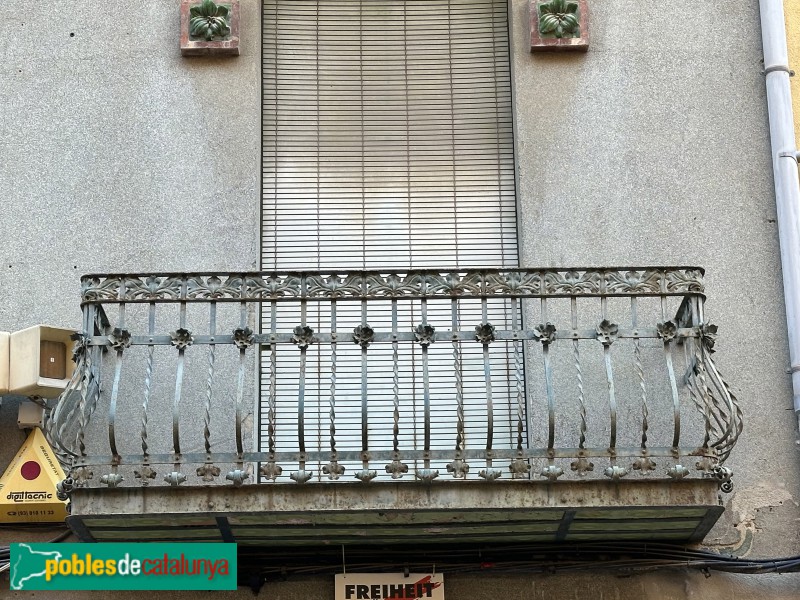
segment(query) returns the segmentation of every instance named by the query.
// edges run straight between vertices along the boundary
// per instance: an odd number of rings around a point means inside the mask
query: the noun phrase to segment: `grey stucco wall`
[[[527,2],[513,1],[520,223],[523,265],[567,265],[689,264],[706,267],[707,317],[721,328],[716,360],[732,384],[744,410],[745,431],[728,463],[734,470],[735,491],[724,499],[730,511],[706,542],[732,545],[748,530],[756,530],[752,552],[771,555],[797,553],[800,548],[795,522],[800,494],[800,470],[790,384],[777,235],[757,3],[708,2],[705,23],[685,19],[679,6],[661,5],[638,11],[625,2],[592,3],[592,48],[586,55],[540,56],[525,53]],[[777,510],[761,530],[762,510]]]
[[[88,2],[64,1],[45,4],[18,1],[8,6],[10,17],[0,22],[0,153],[0,198],[4,199],[0,226],[7,236],[0,248],[0,290],[0,331],[14,331],[40,323],[80,328],[79,276],[92,272],[134,272],[251,270],[257,268],[259,255],[260,119],[260,14],[257,2],[242,3],[242,55],[236,58],[180,57],[178,2],[135,2],[109,6]],[[8,443],[0,446],[0,464],[6,464],[25,437],[16,427],[17,398],[6,397],[0,412],[0,434]]]
[[[703,18],[688,19],[684,4],[639,4],[618,0],[590,3],[592,47],[587,55],[531,56],[527,49],[527,1],[512,0],[522,265],[559,267],[641,264],[697,264],[707,268],[708,316],[722,328],[716,358],[743,403],[746,430],[729,462],[735,473],[733,494],[726,496],[727,515],[706,542],[752,556],[800,555],[800,469],[791,404],[763,78],[761,72],[757,0],[735,3],[713,0],[703,5]],[[4,201],[0,224],[7,240],[0,247],[0,330],[13,331],[41,322],[78,327],[78,276],[97,271],[240,270],[257,267],[259,210],[259,5],[255,0],[242,0],[242,56],[232,59],[180,58],[177,3],[160,0],[109,5],[62,1],[6,3],[10,17],[0,21],[0,196]],[[499,586],[505,598],[794,598],[800,596],[799,576],[704,576],[681,571],[620,577],[600,572],[584,575],[490,577],[455,575],[447,579],[448,598],[495,598]],[[321,577],[267,585],[261,595],[275,599],[332,598],[331,578]],[[13,455],[25,436],[15,428],[17,398],[7,397],[0,411],[0,468]],[[35,534],[0,529],[0,542],[47,538],[48,531]],[[0,579],[0,597],[29,598],[38,594],[7,592],[7,579]],[[214,597],[251,597],[249,590]],[[149,596],[169,598],[189,595],[162,593]],[[62,598],[82,598],[92,594],[64,594]]]

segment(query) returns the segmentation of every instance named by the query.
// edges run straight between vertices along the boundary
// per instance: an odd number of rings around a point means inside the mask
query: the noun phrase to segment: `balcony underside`
[[[719,504],[717,481],[696,479],[680,481],[565,481],[549,484],[536,481],[475,482],[395,483],[375,482],[368,484],[333,483],[313,486],[255,485],[232,487],[77,489],[72,494],[72,515],[67,522],[83,541],[193,541],[236,542],[241,546],[282,548],[339,545],[426,545],[452,543],[538,543],[627,540],[661,540],[676,543],[700,542],[724,510]]]

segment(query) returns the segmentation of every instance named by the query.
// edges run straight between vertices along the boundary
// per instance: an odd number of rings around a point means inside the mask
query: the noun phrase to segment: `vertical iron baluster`
[[[511,299],[512,313],[512,325],[513,339],[512,344],[514,356],[517,397],[517,413],[516,417],[517,439],[517,455],[509,466],[513,479],[530,478],[531,465],[530,458],[524,457],[523,438],[525,431],[525,420],[527,419],[525,390],[524,386],[523,355],[525,348],[525,334],[522,315],[522,303],[516,299]],[[511,422],[511,406],[509,402],[509,419]],[[532,428],[528,426],[529,436]],[[532,441],[528,439],[529,446]]]
[[[115,347],[116,345],[115,369],[108,415],[109,448],[115,463],[118,459],[119,454],[117,449],[115,429],[116,421],[116,413],[121,375],[123,363],[123,354],[124,346],[121,340],[116,340]],[[118,330],[125,331],[125,302],[119,303]],[[121,283],[120,295],[123,294],[124,283]]]
[[[707,384],[705,367],[701,359],[703,341],[698,339],[691,338],[692,349],[691,351],[694,367],[697,371],[697,375],[700,385],[700,392],[705,423],[705,430],[703,444],[703,448],[707,450],[709,447],[712,427],[711,420],[710,401],[710,392]],[[704,325],[700,316],[697,304],[697,296],[691,298],[690,304],[692,325],[698,327]]]
[[[610,421],[610,431],[609,452],[611,456],[612,466],[616,463],[617,421],[617,407],[611,357],[610,343],[603,343],[603,349],[608,390]],[[602,321],[607,322],[607,297],[603,296],[601,299],[601,317]]]
[[[392,479],[400,479],[408,470],[408,466],[401,462],[399,450],[399,411],[400,407],[399,390],[399,358],[398,354],[399,343],[397,338],[398,332],[398,307],[396,298],[392,298],[391,302],[392,312],[392,348],[393,392],[393,453],[392,462],[385,466],[385,471],[391,475]],[[412,393],[414,388],[412,384]],[[416,443],[414,447],[416,450]]]
[[[148,410],[151,393],[154,368],[154,348],[153,337],[155,333],[155,316],[156,306],[155,302],[150,302],[148,310],[148,352],[146,366],[145,386],[142,405],[141,434],[143,457],[144,462],[148,462]]]
[[[368,344],[361,344],[361,412],[362,462],[362,466],[365,473],[369,470],[369,462],[367,458],[369,450],[368,419],[368,369],[367,350]],[[367,302],[365,298],[361,303],[361,326],[367,328]]]
[[[492,481],[500,477],[501,471],[493,468],[493,458],[492,454],[493,436],[493,401],[489,344],[495,340],[495,329],[488,321],[487,297],[481,296],[481,325],[476,328],[476,340],[482,343],[487,415],[487,437],[485,457],[486,461],[486,467],[478,472],[479,476],[488,481]],[[464,476],[468,472],[469,466],[464,464]]]
[[[542,346],[545,381],[545,388],[548,405],[548,455],[552,461],[554,449],[555,435],[555,402],[552,378],[552,371],[549,354],[549,340],[544,340]],[[547,299],[543,297],[541,300],[541,319],[543,324],[549,324],[548,320]]]
[[[574,336],[572,340],[573,352],[573,356],[576,372],[576,378],[578,395],[580,419],[579,434],[579,450],[585,450],[587,427],[587,416],[584,392],[581,360],[580,362],[579,340]],[[577,312],[577,297],[571,296],[571,326],[574,334],[577,332],[578,323]]]
[[[672,445],[673,453],[677,454],[680,442],[681,426],[680,400],[674,368],[673,355],[673,335],[666,337],[662,336],[665,358],[673,403],[673,434]],[[662,323],[666,324],[668,320],[667,315],[667,296],[661,296],[661,315]]]
[[[268,451],[273,456],[276,451],[276,411],[277,389],[277,345],[273,340],[270,345],[270,363],[268,405]],[[273,337],[277,330],[277,302],[273,299],[270,304],[270,331]]]
[[[76,439],[79,453],[82,458],[86,458],[85,435],[91,413],[90,405],[92,402],[88,392],[96,386],[99,394],[99,378],[93,385],[91,379],[95,375],[94,358],[95,346],[89,344],[85,350],[86,370],[87,376],[81,391],[81,397],[79,405],[80,418],[78,431],[76,435]],[[85,330],[90,337],[94,335],[95,331],[96,309],[95,305],[91,304],[86,307],[87,320]]]
[[[644,472],[652,471],[656,467],[656,463],[649,457],[647,448],[649,424],[648,419],[649,415],[649,411],[647,403],[647,391],[641,355],[641,345],[638,327],[638,298],[632,295],[631,300],[631,320],[633,332],[634,354],[634,361],[641,392],[642,419],[641,452],[641,457],[635,460],[633,464],[633,468]]]
[[[235,423],[235,430],[236,452],[240,460],[243,453],[243,438],[242,434],[244,386],[246,369],[246,350],[247,346],[243,344],[239,348],[239,366],[237,386]],[[247,325],[247,306],[246,302],[240,302],[240,321],[239,326],[240,330],[244,330]],[[244,465],[240,462],[240,468]]]
[[[523,449],[523,436],[524,430],[525,408],[524,378],[523,367],[523,350],[520,343],[516,341],[511,342],[513,348],[516,384],[517,408],[517,449],[520,453]],[[521,334],[522,326],[521,328],[520,317],[521,307],[516,299],[511,299],[512,315],[512,329],[515,334]]]
[[[337,375],[337,340],[335,336],[332,336],[331,343],[331,367],[330,382],[329,413],[330,425],[329,429],[330,435],[330,446],[333,457],[336,455],[336,430],[335,421],[336,417],[335,406]],[[337,310],[336,299],[331,299],[331,332],[335,333],[337,329]]]
[[[305,384],[308,344],[304,342],[300,344],[301,358],[300,356],[298,391],[298,423],[297,427],[298,441],[298,446],[300,454],[299,467],[299,471],[294,474],[295,480],[299,483],[305,482],[310,478],[310,474],[305,471],[306,460],[305,433]],[[307,286],[307,279],[304,275],[301,279],[301,329],[307,330],[307,302],[306,298]]]
[[[210,437],[210,425],[214,375],[215,365],[215,349],[216,321],[217,303],[211,300],[209,309],[210,313],[209,318],[209,332],[210,338],[208,360],[208,369],[206,385],[206,394],[204,414],[204,428],[203,432],[204,438],[204,445],[206,454],[210,454],[211,450]]]
[[[80,416],[80,412],[72,405],[65,402],[58,402],[52,411],[50,416],[46,421],[45,426],[47,438],[54,444],[54,450],[65,463],[72,460],[76,455],[74,447],[65,440],[64,435]],[[86,308],[82,308],[82,333],[78,337],[74,336],[74,359],[76,365],[66,389],[67,393],[74,391],[87,383],[86,378],[86,354],[88,350],[83,337],[88,330],[86,324]],[[2,407],[2,396],[0,396],[0,410]]]
[[[57,402],[45,424],[46,434],[49,440],[55,445],[54,450],[62,459],[65,464],[77,455],[73,446],[64,437],[65,432],[69,430],[80,416],[78,400],[78,406],[71,405],[65,402]],[[66,390],[69,392],[76,391],[86,384],[86,354],[88,350],[85,338],[89,331],[87,324],[87,307],[82,307],[82,318],[81,333],[73,336],[73,356],[76,363]],[[0,396],[0,410],[2,407],[2,396]]]
[[[642,426],[641,449],[646,452],[648,438],[647,434],[649,427],[648,419],[649,413],[647,402],[646,386],[642,361],[641,356],[641,351],[640,340],[638,332],[638,302],[636,296],[631,296],[631,308],[632,324],[634,339],[634,359],[641,392],[642,414]]]
[[[463,386],[462,361],[459,347],[460,343],[458,339],[457,334],[459,328],[458,315],[458,306],[457,301],[454,297],[451,301],[451,310],[453,357],[453,363],[456,385],[457,415],[457,426],[455,450],[456,450],[456,459],[461,458],[465,445],[464,401],[463,394]]]
[[[431,417],[430,394],[429,368],[428,353],[428,345],[423,343],[422,348],[423,376],[423,392],[424,414],[424,453],[425,453],[424,466],[425,470],[430,468],[430,456],[429,458],[431,435]],[[422,297],[421,304],[421,317],[423,326],[427,325],[427,299]]]
[[[393,448],[396,460],[399,449],[399,411],[400,407],[399,390],[399,343],[397,338],[398,328],[398,307],[396,298],[392,298],[391,302],[392,312],[392,336],[393,392]]]
[[[186,345],[179,343],[178,348],[178,361],[176,373],[176,381],[174,398],[172,419],[173,449],[176,460],[179,460],[181,452],[179,428],[180,404],[184,374],[185,356]],[[184,275],[181,290],[181,299],[179,307],[179,329],[186,332],[186,314],[187,306],[185,301],[187,281]],[[176,461],[176,471],[177,471],[178,465]]]
[[[301,355],[299,369],[298,398],[298,424],[297,431],[299,452],[305,453],[304,421],[305,419],[305,381],[307,353],[307,346],[300,347]],[[301,320],[303,325],[305,325],[306,319],[306,310],[305,301],[303,301],[303,305],[301,310],[302,316]],[[304,460],[301,460],[301,469],[304,468]]]

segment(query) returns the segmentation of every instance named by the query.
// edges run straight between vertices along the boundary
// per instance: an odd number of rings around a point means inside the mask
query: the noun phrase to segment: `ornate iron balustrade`
[[[711,359],[717,330],[704,319],[702,268],[669,268],[418,271],[114,275],[87,275],[82,280],[83,331],[76,336],[76,371],[45,427],[51,442],[78,486],[99,482],[114,487],[126,481],[207,484],[223,478],[239,485],[246,481],[298,483],[353,478],[366,482],[376,478],[431,480],[441,477],[496,479],[512,478],[639,477],[680,479],[692,475],[718,477],[729,488],[730,471],[722,465],[743,429],[737,401]]]

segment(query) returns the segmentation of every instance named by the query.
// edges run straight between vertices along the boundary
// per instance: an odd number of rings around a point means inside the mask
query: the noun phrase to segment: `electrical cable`
[[[670,568],[685,568],[747,574],[800,572],[800,556],[758,559],[742,558],[699,549],[660,543],[608,542],[595,543],[506,546],[490,548],[447,547],[442,549],[398,548],[366,548],[348,549],[348,572],[364,572],[380,570],[396,570],[399,564],[407,565],[414,570],[427,571],[432,563],[451,573],[545,573],[591,571],[599,568],[623,571],[640,571]],[[258,552],[240,557],[240,567],[267,576],[335,574],[341,567],[340,561],[326,556],[324,552],[309,549],[289,555]],[[379,554],[387,558],[377,563],[374,557]]]

